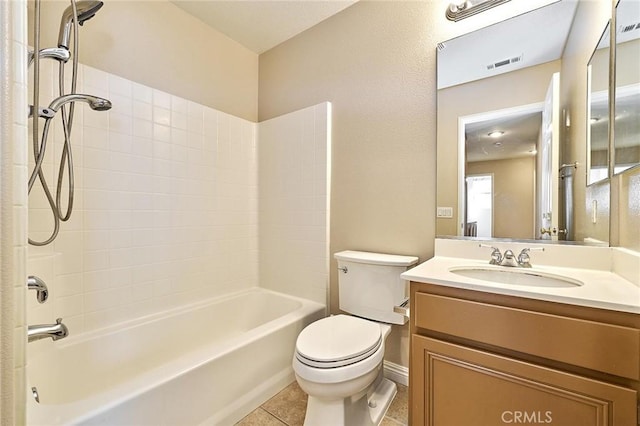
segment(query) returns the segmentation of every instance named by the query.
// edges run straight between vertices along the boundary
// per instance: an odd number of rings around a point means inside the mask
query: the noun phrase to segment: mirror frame
[[[609,169],[611,161],[611,148],[610,143],[612,134],[610,118],[612,105],[611,100],[611,73],[610,58],[611,54],[607,55],[607,82],[606,89],[594,93],[592,88],[593,62],[595,56],[598,51],[604,49],[604,47],[600,48],[601,44],[606,40],[608,35],[610,40],[611,28],[613,27],[612,20],[609,20],[602,33],[591,55],[587,64],[587,95],[586,110],[587,114],[586,119],[586,184],[587,187],[603,182],[609,179],[612,175]],[[607,156],[605,164],[606,174],[604,177],[594,180],[590,180],[592,167],[592,129],[594,124],[591,123],[592,115],[592,108],[596,100],[594,97],[598,100],[606,100],[607,112],[608,110],[607,123],[606,138],[602,139],[606,141],[606,154]],[[610,41],[609,50],[613,48]]]

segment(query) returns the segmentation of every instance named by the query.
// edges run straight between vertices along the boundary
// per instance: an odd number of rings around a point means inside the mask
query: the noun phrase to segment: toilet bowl
[[[383,377],[384,340],[391,330],[390,326],[355,317],[337,315],[317,321],[309,326],[299,334],[293,361],[293,366],[296,378],[300,386],[309,396],[304,426],[363,426],[378,425],[397,392],[395,383]]]
[[[394,309],[406,303],[406,283],[399,275],[418,261],[417,257],[402,256],[353,251],[343,251],[333,255],[338,261],[339,277],[338,281],[340,309],[355,316],[341,314],[319,320],[309,325],[299,334],[293,359],[293,368],[300,387],[309,395],[304,426],[378,426],[397,392],[396,384],[383,376],[383,361],[385,349],[385,340],[391,330],[391,324],[405,324],[408,318]]]

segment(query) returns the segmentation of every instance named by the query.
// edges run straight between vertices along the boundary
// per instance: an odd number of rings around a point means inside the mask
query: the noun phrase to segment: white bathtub
[[[40,404],[29,397],[27,415],[29,425],[83,424],[90,425],[196,425],[233,424],[293,380],[291,361],[297,334],[309,323],[325,315],[325,307],[317,303],[257,288],[248,290],[121,325],[116,328],[70,337],[50,345],[50,349],[28,359],[28,383],[38,389]]]

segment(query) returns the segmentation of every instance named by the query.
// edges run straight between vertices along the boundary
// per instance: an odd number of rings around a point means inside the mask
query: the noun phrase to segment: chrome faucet
[[[529,252],[535,250],[545,251],[543,247],[529,248],[523,249],[517,257],[515,255],[512,250],[508,249],[502,254],[498,248],[489,245],[479,244],[480,247],[492,249],[490,264],[509,267],[518,267],[531,268]]]
[[[43,280],[36,276],[28,276],[27,283],[28,289],[36,290],[36,297],[38,302],[42,304],[48,299],[48,288]]]
[[[493,250],[491,254],[491,259],[489,263],[493,265],[500,265],[503,259],[503,257],[499,249],[495,247],[489,245],[483,244],[479,244],[479,247],[485,248],[489,248]]]
[[[55,341],[67,337],[69,333],[68,329],[62,322],[62,318],[56,319],[56,324],[44,324],[29,326],[28,329],[28,342],[36,341],[41,339],[51,337]]]
[[[532,266],[530,263],[530,257],[528,253],[533,250],[540,251],[544,251],[544,247],[538,247],[534,248],[524,248],[520,253],[518,256],[517,261],[518,265],[525,268],[531,268]]]
[[[501,266],[514,267],[515,267],[519,266],[519,262],[517,261],[515,256],[511,249],[507,249],[509,250],[506,250],[500,263]]]

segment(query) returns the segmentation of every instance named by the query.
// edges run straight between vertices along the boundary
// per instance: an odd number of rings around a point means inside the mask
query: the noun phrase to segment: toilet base
[[[352,397],[333,400],[309,396],[308,400],[304,426],[379,426],[385,414],[397,392],[397,387],[394,382],[383,377],[381,370],[378,376],[368,391]]]

